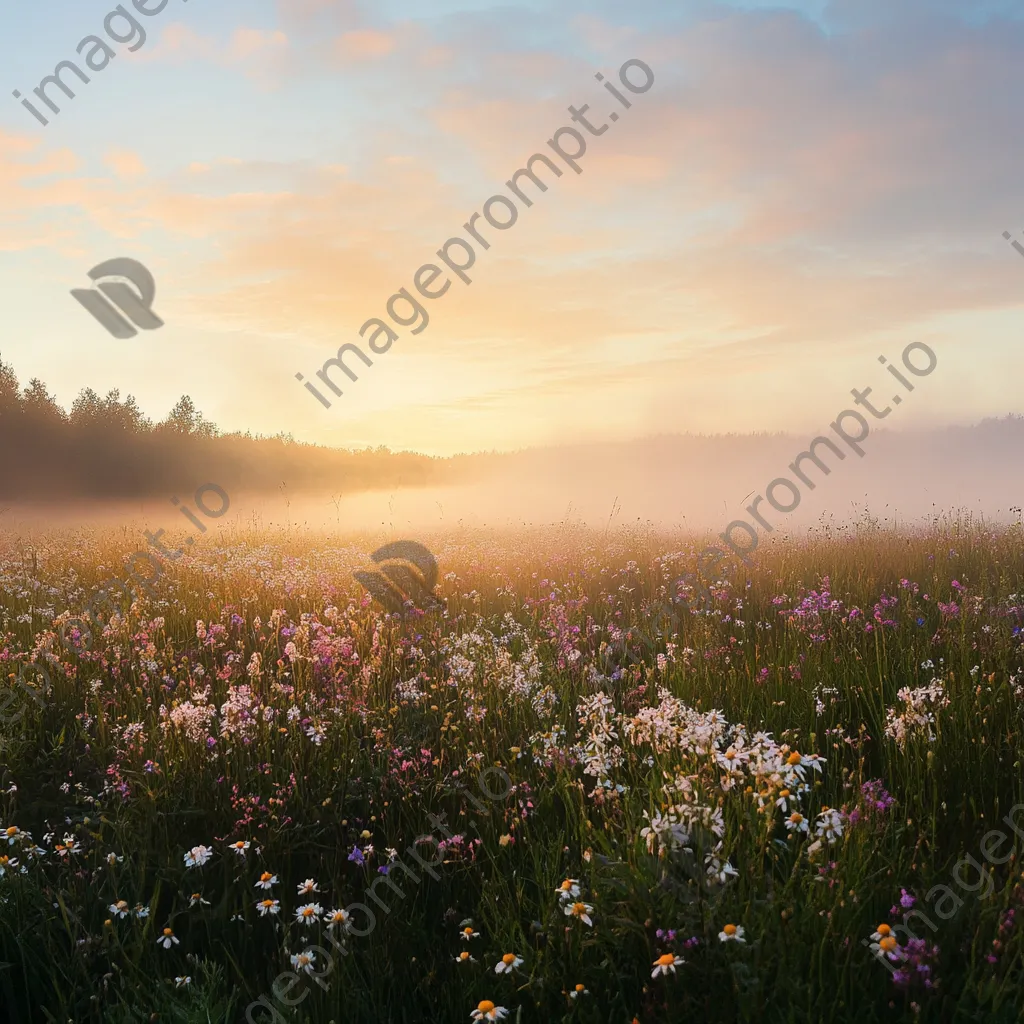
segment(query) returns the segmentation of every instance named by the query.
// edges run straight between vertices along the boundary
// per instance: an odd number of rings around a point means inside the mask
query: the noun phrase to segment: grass
[[[437,554],[446,614],[390,618],[350,578],[380,540],[239,527],[205,539],[87,642],[58,627],[121,567],[139,540],[125,531],[0,537],[3,626],[0,650],[12,695],[1,729],[0,853],[0,994],[11,1022],[250,1021],[383,1022],[464,1021],[489,999],[513,1021],[646,1022],[1019,1021],[1022,1008],[1022,844],[1003,818],[1024,799],[1021,765],[1024,536],[1021,529],[947,517],[915,532],[870,523],[761,546],[751,565],[711,582],[712,606],[672,602],[704,543],[639,528],[613,536],[578,528],[418,537]],[[896,977],[863,942],[888,922],[911,960]],[[351,912],[349,925],[297,924],[296,908],[310,902]],[[16,681],[29,662],[46,668],[52,688],[32,699]],[[919,945],[899,931],[901,894],[927,916],[912,923]],[[314,974],[291,975],[290,957],[313,948]],[[1008,836],[999,865],[985,859],[995,828]],[[186,867],[185,853],[200,845],[213,853],[203,866]],[[565,879],[577,880],[581,895],[565,901],[555,891]],[[650,973],[665,953],[683,960],[664,976]],[[523,960],[509,975],[493,970],[506,952]],[[564,909],[577,901],[590,907],[591,926]],[[726,924],[742,927],[743,942],[719,940]],[[259,916],[260,899],[279,899],[279,913]],[[255,886],[264,870],[279,879],[268,892]]]

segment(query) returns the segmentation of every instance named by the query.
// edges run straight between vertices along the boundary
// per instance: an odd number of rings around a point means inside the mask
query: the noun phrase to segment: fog
[[[799,505],[787,515],[763,500],[757,510],[780,533],[797,533],[824,519],[838,524],[862,518],[865,513],[885,522],[910,525],[951,510],[963,510],[1002,522],[1014,519],[1024,491],[1024,421],[1013,419],[915,434],[876,431],[863,444],[863,457],[836,438],[843,460],[822,445],[816,452],[832,470],[827,476],[808,459],[800,464],[813,489],[788,468],[811,438],[788,436],[665,437],[621,444],[554,448],[471,458],[460,470],[464,482],[448,486],[392,488],[341,494],[339,482],[332,482],[322,491],[290,494],[287,484],[272,494],[232,493],[228,513],[208,526],[305,527],[341,534],[364,532],[404,535],[469,527],[516,528],[569,521],[597,528],[614,528],[640,521],[668,529],[720,532],[734,518],[755,522],[745,508],[777,478],[786,476],[799,490]],[[169,498],[163,499],[45,503],[6,502],[0,517],[0,528],[27,536],[43,528],[89,525],[196,532]],[[780,505],[792,504],[796,496],[784,485],[777,485],[774,496]]]

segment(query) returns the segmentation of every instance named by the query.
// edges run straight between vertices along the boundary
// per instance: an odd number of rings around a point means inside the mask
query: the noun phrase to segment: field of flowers
[[[445,612],[389,617],[351,578],[382,539],[227,526],[189,550],[156,585],[89,637],[66,625],[139,543],[125,530],[0,535],[4,715],[0,728],[0,992],[8,1022],[455,1022],[662,1022],[1019,1021],[1024,1007],[1024,805],[1024,661],[1024,531],[952,518],[902,534],[871,523],[760,547],[749,570],[710,582],[711,606],[677,603],[703,542],[639,529],[607,535],[579,528],[418,536],[438,557]]]

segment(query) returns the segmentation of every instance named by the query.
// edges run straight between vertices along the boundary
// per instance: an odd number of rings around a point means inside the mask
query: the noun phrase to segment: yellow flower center
[[[726,753],[725,757],[730,760],[734,759],[736,756],[736,752],[733,748],[729,748]]]
[[[581,992],[584,991],[584,985],[582,984],[578,984],[574,987],[577,992]]]
[[[470,936],[472,933],[472,929],[471,927],[467,927],[463,929],[463,931],[466,936]]]
[[[479,1003],[477,1008],[479,1013],[489,1013],[495,1009],[495,1005],[492,1001],[484,1000]]]
[[[801,759],[801,755],[797,751],[793,751],[787,758],[787,764],[791,765],[795,765],[800,763]]]
[[[586,905],[581,902],[575,902],[572,909],[574,914],[580,915],[586,913]]]
[[[662,966],[666,966],[674,964],[674,956],[671,954],[664,954],[658,958],[655,965]]]
[[[169,936],[173,935],[173,929],[167,927],[163,929],[163,936]]]
[[[790,791],[788,789],[784,789],[780,791],[780,797],[785,798],[786,798],[790,795]]]
[[[17,827],[12,826],[7,828],[5,834],[8,836],[13,836],[17,834]]]
[[[303,916],[307,918],[313,916],[314,910],[310,907],[306,907],[301,911]]]
[[[464,951],[460,953],[460,959],[462,960],[466,960],[470,957],[468,951]]]
[[[886,952],[892,952],[897,946],[897,940],[891,936],[886,936],[880,940],[879,947]]]
[[[729,936],[735,935],[737,931],[737,927],[732,924],[726,924],[723,929],[724,933]]]
[[[273,877],[271,873],[267,872],[261,873],[260,882],[267,882]]]
[[[789,820],[795,824],[799,824],[803,820],[803,816],[795,811],[791,816]]]
[[[510,953],[502,956],[503,963],[507,964],[511,964],[516,960],[515,955]]]
[[[572,886],[570,880],[565,880],[561,885],[561,889],[564,891],[569,891]]]
[[[890,934],[891,930],[890,925],[883,923],[878,926],[877,931],[880,935],[885,936]]]

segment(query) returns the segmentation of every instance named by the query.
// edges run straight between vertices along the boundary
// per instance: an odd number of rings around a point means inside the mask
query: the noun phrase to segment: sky
[[[885,423],[893,430],[957,424],[1023,411],[1024,260],[1002,233],[1024,245],[1024,139],[1019,114],[1024,72],[1024,1],[844,0],[783,4],[686,1],[490,3],[485,0],[167,0],[137,0],[151,15],[123,5],[146,33],[144,43],[123,16],[103,24],[116,5],[106,0],[36,0],[7,8],[0,53],[8,100],[0,105],[0,355],[25,382],[39,376],[66,408],[83,387],[134,395],[148,415],[161,419],[184,392],[219,426],[348,447],[383,445],[433,454],[631,439],[678,432],[820,431],[867,386],[885,403],[900,389],[878,360],[899,366],[906,345],[921,342],[935,352],[937,367]],[[97,264],[122,256],[142,262],[154,276],[160,328],[114,339],[70,294]],[[64,72],[75,99],[50,86],[55,115],[32,92],[62,60],[74,60],[91,81]],[[345,343],[359,343],[373,365],[348,356],[357,381],[329,369],[340,398],[315,376]],[[538,165],[546,193],[520,178],[529,206],[505,184],[533,153],[545,153],[562,175]],[[475,245],[468,284],[436,254],[457,235]],[[577,130],[587,149],[572,166],[548,144],[562,127]],[[385,352],[371,352],[359,330],[377,317],[398,335]],[[496,194],[507,197],[487,207],[503,229],[476,218],[486,249],[462,227]],[[445,294],[427,299],[416,291],[415,272],[430,263],[444,271],[425,283]],[[116,54],[101,70],[85,70],[85,55],[104,61],[93,34]],[[50,118],[45,127],[19,102],[15,89]],[[417,298],[430,323],[397,298],[400,289]],[[556,142],[570,160],[578,141],[563,131]],[[584,103],[597,135],[571,119]],[[325,393],[330,409],[305,389],[296,373]]]

